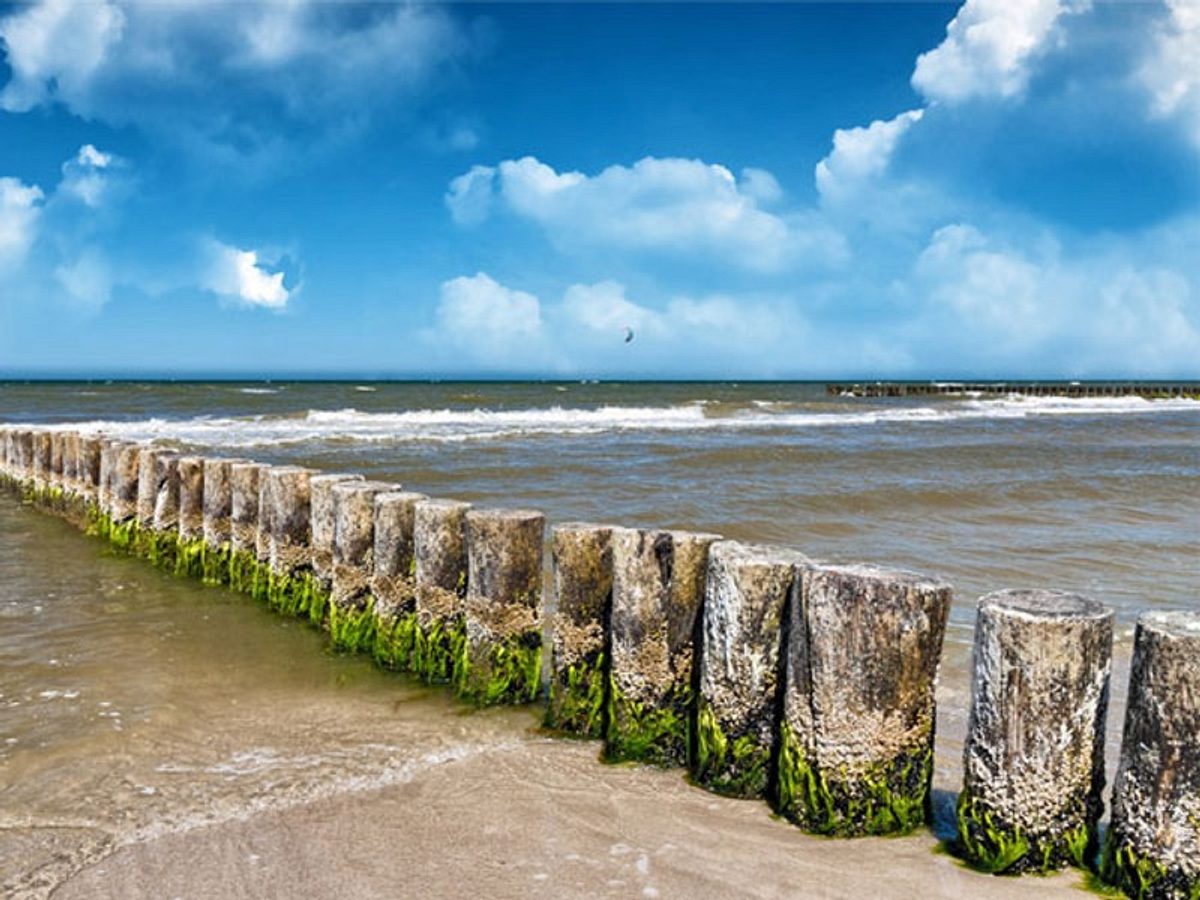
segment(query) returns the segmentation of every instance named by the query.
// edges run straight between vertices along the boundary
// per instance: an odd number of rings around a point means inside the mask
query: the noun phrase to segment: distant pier
[[[878,381],[851,383],[847,382],[827,383],[826,390],[828,395],[874,398],[943,395],[979,395],[1002,396],[1008,395],[1068,397],[1075,398],[1098,397],[1140,397],[1148,399],[1183,398],[1200,399],[1200,381],[1174,382],[1131,382],[1027,381],[1015,382],[998,381],[976,382],[933,381],[925,382]]]

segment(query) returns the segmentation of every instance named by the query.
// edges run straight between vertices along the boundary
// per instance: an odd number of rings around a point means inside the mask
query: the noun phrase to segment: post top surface
[[[811,560],[799,550],[785,546],[765,544],[747,543],[731,540],[720,540],[712,544],[709,550],[710,558],[715,558],[735,564],[786,565],[792,566],[810,564]]]
[[[1082,595],[1062,591],[1035,589],[1031,590],[1019,589],[993,592],[980,598],[978,608],[982,612],[1050,621],[1063,621],[1084,619],[1103,620],[1112,616],[1112,610],[1098,601]]]
[[[836,564],[822,563],[813,566],[813,571],[826,572],[849,577],[855,577],[880,582],[884,582],[922,590],[951,590],[951,584],[942,578],[904,569],[864,563]]]
[[[347,496],[357,494],[378,494],[398,490],[400,485],[389,482],[361,480],[351,480],[335,483],[333,489],[335,496]]]
[[[323,473],[312,475],[310,482],[313,486],[326,484],[335,485],[343,482],[356,481],[360,482],[365,480],[363,475],[359,474],[345,473]]]
[[[529,509],[489,508],[476,508],[467,512],[467,518],[473,521],[488,520],[493,521],[526,522],[539,520],[544,521],[545,517],[541,511]]]
[[[575,533],[600,532],[611,534],[616,528],[616,526],[588,522],[575,521],[569,522],[558,523],[552,526],[552,533]]]
[[[375,500],[376,505],[399,504],[415,503],[429,499],[427,495],[416,492],[405,491],[397,487],[380,493],[376,495]]]
[[[467,502],[445,498],[428,498],[417,502],[416,507],[418,510],[423,509],[452,511],[456,510],[465,511],[471,509],[471,504]]]
[[[1169,637],[1200,641],[1200,612],[1181,610],[1166,611],[1160,610],[1145,612],[1138,620],[1138,627],[1148,629]]]

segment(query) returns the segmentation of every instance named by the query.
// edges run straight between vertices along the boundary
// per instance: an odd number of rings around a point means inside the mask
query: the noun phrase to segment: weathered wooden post
[[[454,661],[461,652],[465,634],[463,602],[466,594],[468,566],[465,539],[465,516],[471,504],[452,500],[430,499],[416,502],[414,509],[414,528],[417,625],[412,656],[412,670],[428,683],[448,682],[452,676]]]
[[[1100,603],[1078,595],[1054,591],[1002,591],[980,598],[975,635],[971,711],[964,751],[964,786],[958,802],[958,840],[962,853],[970,863],[992,872],[1048,871],[1069,864],[1088,867],[1096,849],[1096,829],[1102,810],[1104,724],[1107,708],[1112,640],[1112,612]]]
[[[700,618],[709,545],[720,539],[719,535],[614,528],[611,535],[613,562],[613,596],[611,618],[611,666],[605,746],[607,760],[638,760],[663,765],[687,765],[689,753],[689,721],[694,708],[694,674],[695,636]]]
[[[23,429],[17,433],[17,463],[18,481],[22,492],[31,493],[33,488],[34,431],[30,429]]]
[[[333,488],[346,481],[363,481],[362,475],[339,473],[314,474],[310,480],[312,548],[312,569],[317,583],[326,594],[332,594],[333,568],[333,555],[336,521]]]
[[[787,605],[804,566],[811,562],[800,552],[780,547],[752,546],[721,540],[710,547],[703,612],[703,638],[699,654],[700,692],[696,714],[696,750],[691,769],[696,782],[715,792],[737,797],[758,797],[766,795],[770,762],[774,746],[782,671],[782,643]]]
[[[337,649],[352,652],[370,650],[374,641],[374,602],[370,590],[374,567],[374,545],[375,497],[397,490],[399,485],[373,481],[348,480],[340,482],[333,488],[333,502],[335,523],[332,566],[332,593],[329,609],[329,630],[332,645]]]
[[[255,538],[255,553],[257,561],[254,581],[250,592],[253,598],[265,602],[269,600],[271,573],[270,555],[272,526],[271,519],[271,508],[267,488],[268,477],[272,466],[264,465],[260,471],[257,522]]]
[[[265,470],[262,489],[266,496],[270,569],[267,600],[270,606],[284,614],[305,616],[318,627],[324,620],[327,602],[325,593],[319,588],[311,571],[310,481],[312,470],[291,466],[279,466]]]
[[[77,471],[79,450],[79,433],[74,431],[66,431],[61,434],[62,445],[61,449],[62,457],[61,486],[67,501],[74,505],[78,498],[79,492]]]
[[[52,507],[57,507],[62,499],[63,487],[63,440],[64,432],[56,430],[49,432],[50,449],[48,479],[49,500]]]
[[[468,566],[467,593],[465,604],[466,642],[455,664],[454,677],[456,693],[465,700],[481,706],[503,703],[523,703],[535,700],[540,690],[542,661],[544,514],[532,510],[474,509],[466,514]]]
[[[777,811],[810,832],[845,836],[905,832],[929,820],[935,715],[934,687],[952,591],[948,583],[912,573],[863,565],[803,567],[792,598],[788,625],[783,714],[777,741],[776,782],[772,797]]]
[[[417,624],[416,603],[414,519],[416,503],[428,499],[424,494],[399,491],[391,491],[374,496],[374,567],[371,590],[374,599],[374,637],[372,654],[376,662],[384,667],[404,671],[411,667]]]
[[[179,493],[178,545],[176,551],[176,574],[197,578],[202,578],[203,537],[204,458],[196,456],[183,456],[178,460]]]
[[[80,490],[85,509],[85,516],[89,519],[97,514],[97,508],[99,492],[99,480],[100,454],[102,442],[98,436],[88,435],[80,437],[79,461],[77,465],[80,482]]]
[[[155,451],[153,455],[153,479],[156,493],[153,505],[152,522],[143,544],[145,555],[157,566],[173,571],[175,567],[178,534],[180,489],[179,474],[179,456],[175,452]]]
[[[140,448],[136,443],[118,442],[112,446],[112,468],[110,472],[110,498],[108,538],[117,549],[130,550],[136,533],[136,519]]]
[[[234,462],[230,468],[230,550],[229,581],[232,589],[252,594],[259,565],[256,553],[256,538],[258,527],[260,476],[263,466],[253,462]]]
[[[1151,900],[1192,900],[1200,895],[1200,614],[1193,611],[1154,612],[1142,614],[1136,629],[1120,764],[1113,792],[1112,822],[1107,836],[1101,869],[1104,880],[1124,890],[1129,896]]]
[[[549,694],[545,723],[550,728],[588,738],[603,737],[603,725],[608,625],[611,611],[613,575],[611,539],[612,526],[581,523],[565,523],[553,527],[551,544],[553,575],[556,609],[552,625],[552,646]]]
[[[148,445],[143,447],[139,455],[138,485],[135,511],[136,531],[133,544],[133,550],[140,555],[150,557],[154,544],[154,517],[160,483],[159,476],[161,469],[158,463],[158,457],[168,451]]]
[[[239,459],[205,458],[204,463],[202,498],[203,515],[203,545],[201,561],[202,576],[205,583],[217,585],[227,584],[229,580],[232,497],[232,465],[247,461]]]
[[[51,434],[44,430],[33,431],[33,483],[35,499],[41,504],[48,499],[50,488],[51,443]]]

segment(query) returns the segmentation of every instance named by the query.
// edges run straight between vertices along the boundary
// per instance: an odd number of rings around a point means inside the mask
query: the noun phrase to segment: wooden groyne
[[[697,786],[725,795],[766,800],[784,819],[809,832],[842,837],[906,833],[930,824],[936,684],[952,589],[940,579],[863,564],[830,565],[790,548],[742,544],[710,534],[571,523],[556,525],[547,549],[545,517],[537,511],[486,509],[406,491],[398,484],[241,460],[205,457],[63,429],[0,425],[0,481],[11,493],[181,577],[227,586],[325,631],[338,651],[368,653],[379,665],[448,688],[471,706],[547,701],[544,722],[556,733],[603,740],[604,758],[686,767]],[[1138,625],[1111,828],[1101,848],[1099,833],[1105,775],[1102,750],[1113,636],[1111,610],[1089,598],[1049,591],[1003,591],[981,598],[975,636],[971,705],[954,851],[979,870],[1012,874],[1078,866],[1140,900],[1193,900],[1200,895],[1200,618],[1197,612],[1146,613]]]
[[[980,396],[997,397],[1013,395],[1039,397],[1094,398],[1136,397],[1147,399],[1200,399],[1200,381],[1171,382],[1043,381],[978,381],[966,382],[944,381],[877,381],[873,382],[839,382],[826,384],[826,394],[833,396],[847,396],[867,398],[893,398],[935,396]]]

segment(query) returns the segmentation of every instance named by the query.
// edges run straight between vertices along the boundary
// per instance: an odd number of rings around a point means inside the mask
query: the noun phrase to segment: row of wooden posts
[[[709,534],[569,523],[551,529],[552,604],[543,599],[544,515],[534,511],[478,508],[346,474],[182,454],[166,448],[66,430],[0,427],[0,477],[34,503],[57,511],[116,545],[175,571],[242,591],[327,630],[336,648],[370,653],[380,665],[451,687],[474,704],[523,703],[546,697],[545,725],[559,732],[603,740],[605,758],[686,766],[695,783],[724,795],[766,798],[778,813],[811,832],[842,836],[907,832],[930,821],[937,675],[952,590],[943,580],[874,566],[820,564],[791,549],[737,543]],[[1107,841],[1099,843],[1113,619],[1111,610],[1083,596],[1049,591],[1001,591],[979,600],[971,704],[955,847],[973,865],[994,872],[1046,871],[1070,864],[1092,870],[1133,897],[1196,899],[1200,894],[1200,614],[1149,612],[1138,621],[1121,760]],[[548,688],[543,678],[543,639],[550,633]]]

